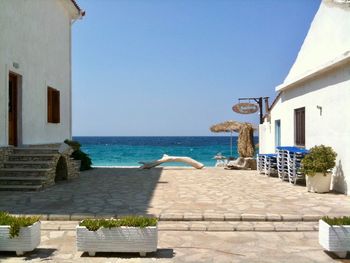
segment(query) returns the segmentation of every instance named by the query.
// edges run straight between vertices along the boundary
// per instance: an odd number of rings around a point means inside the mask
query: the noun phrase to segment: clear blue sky
[[[269,96],[272,100],[275,96],[274,88],[283,81],[293,63],[313,18],[320,4],[320,0],[170,0],[78,0],[79,4],[87,13],[83,20],[76,22],[73,27],[73,135],[147,136],[156,135],[212,135],[208,129],[210,125],[229,119],[244,121],[258,122],[258,115],[240,115],[233,112],[230,107],[237,102],[237,97],[256,96]]]

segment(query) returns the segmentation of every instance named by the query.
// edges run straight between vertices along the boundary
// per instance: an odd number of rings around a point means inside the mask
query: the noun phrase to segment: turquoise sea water
[[[73,139],[79,141],[82,145],[82,149],[89,154],[92,159],[94,166],[139,166],[139,161],[149,161],[161,158],[163,154],[178,156],[188,156],[202,163],[206,166],[214,166],[216,161],[212,158],[219,152],[228,157],[230,156],[230,136],[215,136],[177,137],[172,137],[74,137]],[[233,137],[233,157],[237,157],[237,137]],[[181,163],[175,163],[173,164],[164,164],[164,166],[181,166]]]

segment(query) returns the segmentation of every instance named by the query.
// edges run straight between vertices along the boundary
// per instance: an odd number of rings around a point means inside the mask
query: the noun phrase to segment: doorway
[[[13,146],[17,146],[18,144],[18,91],[18,76],[10,72],[9,77],[9,86],[8,93],[9,91],[8,104],[8,144]]]

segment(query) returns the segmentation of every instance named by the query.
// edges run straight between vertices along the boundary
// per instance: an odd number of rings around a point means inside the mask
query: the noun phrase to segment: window
[[[57,90],[50,87],[48,87],[47,99],[48,105],[47,103],[48,115],[48,122],[51,123],[60,123],[60,92]]]
[[[277,146],[281,146],[281,121],[279,120],[275,120],[275,144],[276,148]]]
[[[300,146],[305,146],[305,107],[297,109],[294,110],[295,122],[295,145]]]

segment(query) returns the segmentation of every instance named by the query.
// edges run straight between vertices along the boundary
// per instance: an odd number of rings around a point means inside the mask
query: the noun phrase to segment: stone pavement
[[[263,176],[254,171],[225,170],[221,168],[208,168],[201,170],[171,167],[146,170],[140,170],[136,168],[100,168],[82,173],[79,179],[69,182],[64,182],[38,192],[0,192],[0,210],[5,210],[17,214],[43,214],[43,220],[78,220],[85,217],[103,217],[120,216],[128,214],[152,214],[163,220],[180,220],[191,221],[195,220],[224,221],[316,221],[321,215],[350,215],[350,197],[337,193],[321,194],[307,193],[305,186],[295,186],[275,178]]]
[[[43,230],[40,247],[32,252],[27,253],[22,257],[16,257],[14,252],[0,252],[0,262],[41,262],[45,261],[54,262],[136,262],[144,263],[151,262],[218,262],[222,263],[229,262],[289,262],[293,263],[324,262],[350,262],[349,259],[342,260],[336,259],[335,255],[324,252],[318,244],[317,232],[213,232],[191,231],[160,231],[159,235],[158,252],[148,254],[145,258],[141,258],[138,254],[124,253],[97,253],[95,257],[88,257],[87,253],[77,252],[75,242],[75,231],[69,230],[54,231],[50,230]]]

